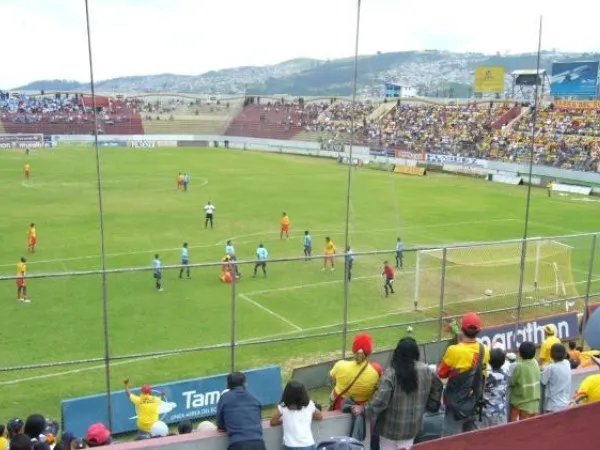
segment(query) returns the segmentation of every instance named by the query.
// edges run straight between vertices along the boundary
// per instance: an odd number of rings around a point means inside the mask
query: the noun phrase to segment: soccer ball
[[[486,289],[484,293],[485,293],[486,296],[491,296],[493,295],[493,291],[490,289]]]
[[[412,334],[413,332],[413,327],[411,326],[407,326],[406,332],[407,330],[408,334]]]

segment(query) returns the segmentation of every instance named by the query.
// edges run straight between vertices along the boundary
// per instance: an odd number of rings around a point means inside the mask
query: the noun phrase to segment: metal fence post
[[[234,263],[233,261],[232,268],[231,300],[231,314],[230,347],[230,372],[234,372],[236,366],[235,362],[236,354],[236,306],[237,284],[237,278],[236,276],[238,267],[235,261]]]
[[[594,266],[595,266],[595,256],[597,245],[597,235],[593,235],[592,240],[591,251],[587,277],[585,298],[584,299],[584,311],[582,323],[582,331],[584,330],[588,319],[589,297],[590,297]]]
[[[447,256],[447,248],[444,246],[442,256],[442,263],[440,284],[440,297],[438,319],[438,344],[440,344],[442,340],[443,325],[444,315],[444,307],[445,285],[446,268]]]

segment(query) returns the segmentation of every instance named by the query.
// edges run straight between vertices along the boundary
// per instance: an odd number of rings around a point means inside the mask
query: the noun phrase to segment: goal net
[[[414,298],[415,309],[439,308],[457,310],[492,310],[504,308],[516,307],[517,303],[520,278],[521,256],[523,245],[520,241],[509,243],[497,243],[451,248],[446,248],[446,264],[444,278],[444,297],[441,303],[442,280],[444,249],[422,250],[417,253]],[[527,241],[526,249],[523,285],[522,305],[537,303],[549,303],[554,300],[573,297],[578,295],[571,268],[572,248],[556,240],[537,240]],[[565,303],[556,306],[564,310]]]

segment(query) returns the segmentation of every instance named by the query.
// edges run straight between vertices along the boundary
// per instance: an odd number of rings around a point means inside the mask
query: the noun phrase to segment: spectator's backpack
[[[461,420],[474,417],[483,396],[483,387],[484,383],[483,376],[483,362],[485,354],[483,345],[479,342],[479,363],[469,370],[451,377],[448,381],[445,390],[444,395],[446,407],[449,413],[453,414],[456,420]]]

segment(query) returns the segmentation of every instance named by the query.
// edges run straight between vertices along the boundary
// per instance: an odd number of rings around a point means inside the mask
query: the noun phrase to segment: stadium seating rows
[[[367,102],[357,102],[355,113],[349,101],[326,99],[288,101],[272,98],[242,98],[201,100],[197,98],[165,95],[145,98],[99,97],[97,104],[100,108],[98,131],[103,134],[125,135],[140,134],[196,134],[237,136],[286,140],[349,141],[352,119],[355,124],[354,143],[374,147],[399,148],[420,153],[452,154],[509,161],[520,161],[529,157],[533,110],[501,102],[440,105],[424,102],[393,103],[388,106]],[[537,111],[535,163],[584,171],[597,171],[600,155],[600,111],[595,109],[575,110],[548,105]],[[89,134],[94,131],[94,120],[89,99],[79,94],[40,96],[0,93],[0,129],[7,133]]]

